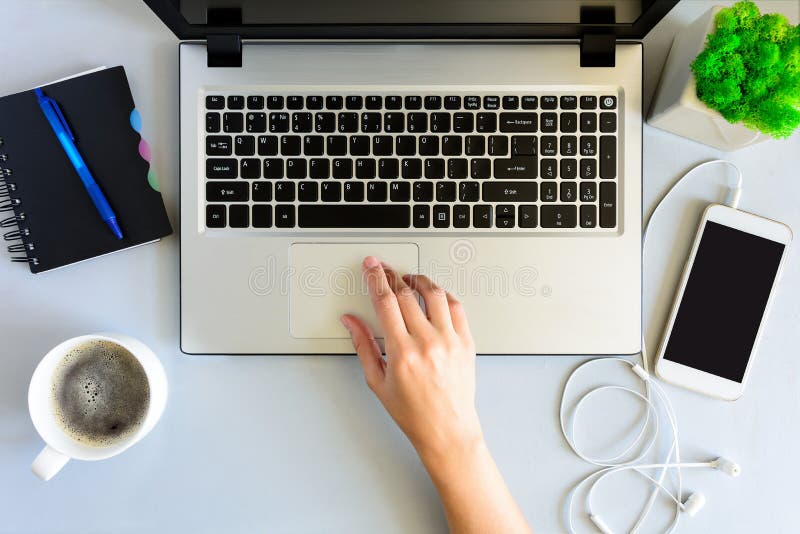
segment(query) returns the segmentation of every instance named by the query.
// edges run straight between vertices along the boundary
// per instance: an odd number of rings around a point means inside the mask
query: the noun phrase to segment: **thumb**
[[[342,323],[349,331],[354,348],[364,371],[366,381],[371,390],[377,394],[379,389],[382,384],[385,377],[385,362],[381,355],[381,351],[369,327],[362,321],[353,315],[345,314],[341,318]]]

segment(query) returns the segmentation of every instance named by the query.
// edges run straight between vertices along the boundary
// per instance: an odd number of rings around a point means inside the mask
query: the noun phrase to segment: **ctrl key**
[[[211,204],[206,206],[206,227],[211,228],[224,228],[226,225],[226,205]]]

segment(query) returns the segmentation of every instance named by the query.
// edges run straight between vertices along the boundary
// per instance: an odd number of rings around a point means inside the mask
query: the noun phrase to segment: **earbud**
[[[690,517],[694,517],[706,504],[706,500],[705,496],[701,493],[697,492],[698,493],[692,493],[684,502],[682,506],[683,511],[687,513]]]
[[[738,477],[741,473],[741,467],[736,463],[724,457],[721,457],[711,462],[712,467],[719,470],[732,477]]]
[[[602,534],[613,534],[613,531],[608,526],[602,519],[602,518],[596,515],[590,515],[589,517],[590,519]]]

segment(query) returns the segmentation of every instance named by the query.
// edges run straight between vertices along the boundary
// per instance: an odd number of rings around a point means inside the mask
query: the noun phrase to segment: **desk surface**
[[[0,260],[0,336],[3,340],[0,374],[0,532],[443,532],[447,526],[434,490],[412,449],[366,387],[355,357],[185,357],[178,350],[178,239],[173,236],[161,242],[34,278],[23,266]],[[710,503],[695,519],[684,519],[682,532],[782,532],[798,529],[795,487],[800,474],[794,446],[800,439],[799,344],[800,247],[795,244],[764,337],[750,388],[738,403],[722,403],[669,387],[679,420],[684,458],[697,461],[723,454],[740,461],[744,475],[735,480],[711,471],[686,472],[686,487],[703,490]],[[96,66],[125,64],[172,220],[177,223],[178,198],[177,101],[178,60],[176,39],[140,1],[2,0],[1,95]],[[170,400],[162,421],[146,439],[121,456],[97,464],[73,463],[48,484],[36,480],[27,468],[42,444],[27,416],[27,381],[41,356],[62,339],[94,331],[124,331],[142,339],[160,355],[170,379]],[[586,358],[484,357],[478,361],[478,406],[488,441],[514,495],[538,533],[564,532],[563,503],[570,486],[591,470],[567,449],[557,429],[557,405],[567,373]],[[706,177],[691,181],[665,210],[646,251],[646,324],[661,325],[674,279],[704,203],[719,198],[723,169],[709,169]],[[788,141],[764,144],[727,155],[742,168],[746,179],[741,208],[781,220],[800,233],[800,135]],[[722,155],[714,149],[644,126],[644,199],[648,210],[669,182],[695,163]],[[685,0],[645,40],[647,106],[675,32],[713,3]],[[620,529],[632,519],[645,487],[639,479],[621,477],[597,503],[607,521]],[[598,445],[608,444],[639,412],[624,398],[614,397],[587,413],[587,428],[598,431]],[[797,22],[797,2],[760,2],[763,11],[781,11]],[[594,378],[634,383],[628,374],[610,364]],[[649,530],[665,524],[671,508],[660,498]],[[600,424],[610,413],[620,413],[620,426]],[[648,342],[655,347],[658,328],[648,328]]]

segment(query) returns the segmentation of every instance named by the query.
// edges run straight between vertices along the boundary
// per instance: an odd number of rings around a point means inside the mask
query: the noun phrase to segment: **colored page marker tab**
[[[138,149],[140,156],[150,165],[152,156],[150,146],[145,139],[141,136],[142,124],[142,119],[137,109],[134,108],[130,114],[130,120],[131,126],[141,137]],[[151,166],[149,165],[147,176],[148,183],[153,190],[160,191],[160,189],[157,177]]]

